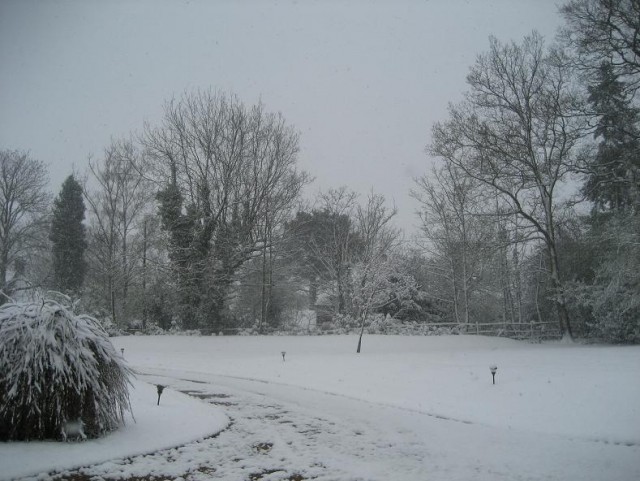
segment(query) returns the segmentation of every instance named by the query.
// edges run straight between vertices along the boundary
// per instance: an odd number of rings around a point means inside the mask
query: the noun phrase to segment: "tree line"
[[[501,325],[499,332],[551,331],[568,338],[577,336],[627,342],[640,341],[640,193],[637,91],[640,84],[637,38],[640,20],[640,6],[633,0],[572,0],[560,8],[566,24],[554,43],[533,32],[520,41],[503,43],[494,38],[469,70],[464,100],[450,105],[448,117],[434,125],[426,152],[434,168],[415,180],[411,194],[420,203],[421,234],[411,244],[393,224],[395,208],[373,191],[365,199],[342,187],[319,194],[311,204],[300,199],[311,177],[298,169],[299,134],[281,115],[269,112],[260,104],[247,106],[237,97],[209,90],[190,92],[166,102],[162,119],[131,138],[113,140],[100,157],[89,161],[87,170],[70,175],[53,203],[46,191],[48,176],[45,165],[23,152],[0,150],[0,303],[38,286],[81,297],[87,309],[116,326],[198,329],[214,333],[240,327],[266,331],[304,322],[312,310],[318,326],[346,326],[363,333],[372,315],[387,315],[400,322],[448,324],[465,333],[482,323]]]
[[[434,125],[428,151],[437,161],[433,171],[417,180],[414,196],[421,202],[424,234],[437,283],[455,321],[466,325],[476,318],[500,318],[512,325],[554,318],[563,337],[571,338],[574,334],[616,341],[640,341],[639,225],[640,187],[640,160],[638,146],[638,114],[636,95],[640,78],[637,39],[640,25],[640,3],[628,0],[573,0],[560,8],[566,22],[557,43],[550,46],[536,31],[519,42],[502,43],[492,37],[489,51],[479,56],[469,72],[464,100],[450,106],[448,118]]]

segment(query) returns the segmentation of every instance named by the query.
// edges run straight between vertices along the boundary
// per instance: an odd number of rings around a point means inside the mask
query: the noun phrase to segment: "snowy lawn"
[[[126,426],[102,438],[83,442],[10,442],[0,443],[0,479],[11,479],[15,477],[62,470],[101,462],[112,459],[147,453],[200,439],[218,432],[225,428],[229,421],[227,417],[220,409],[193,398],[169,389],[163,392],[159,407],[157,403],[157,391],[155,386],[139,381],[134,381],[134,388],[129,392],[135,420],[128,416]]]
[[[640,346],[590,346],[555,343],[533,344],[505,339],[470,336],[417,337],[365,336],[362,354],[355,354],[357,336],[288,337],[217,337],[133,336],[111,339],[117,349],[124,348],[124,357],[143,379],[171,385],[174,389],[188,391],[217,407],[186,399],[174,390],[165,391],[160,406],[173,421],[159,420],[154,385],[138,385],[133,400],[138,423],[99,441],[84,443],[8,443],[0,446],[0,478],[115,459],[80,471],[78,479],[143,479],[151,475],[161,479],[200,481],[205,479],[282,481],[291,479],[336,480],[545,480],[636,481],[640,474]],[[152,449],[179,445],[206,435],[226,424],[221,408],[234,422],[217,437],[147,456],[119,459]],[[492,385],[489,365],[497,364],[496,385]]]
[[[362,354],[356,354],[357,336],[294,337],[151,337],[133,336],[113,339],[114,346],[125,349],[125,358],[137,369],[166,369],[232,376],[297,386],[473,423],[610,443],[640,444],[640,346],[602,346],[568,345],[560,343],[533,344],[501,338],[469,336],[410,337],[396,336],[364,336]],[[492,385],[490,364],[497,364],[496,384]],[[280,354],[286,352],[285,363]]]

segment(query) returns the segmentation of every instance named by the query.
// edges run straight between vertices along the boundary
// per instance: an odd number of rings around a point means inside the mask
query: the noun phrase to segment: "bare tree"
[[[42,162],[33,159],[25,152],[6,150],[0,150],[0,294],[0,304],[4,303],[8,297],[17,289],[17,277],[12,275],[26,263],[30,253],[42,240],[50,198],[46,190],[48,176],[46,168]]]
[[[394,252],[400,245],[400,231],[391,225],[391,221],[397,211],[394,206],[391,210],[385,206],[384,196],[371,193],[364,206],[357,205],[355,215],[356,231],[362,243],[362,247],[357,258],[348,269],[349,292],[354,316],[360,323],[360,331],[357,349],[357,353],[361,352],[362,339],[369,314],[394,302],[408,297],[411,288],[415,288],[415,280],[401,272]]]
[[[147,210],[152,198],[148,183],[142,174],[144,160],[143,155],[131,140],[113,140],[110,146],[105,149],[104,158],[99,162],[88,162],[92,180],[84,183],[85,197],[89,206],[90,222],[90,252],[94,267],[103,279],[104,287],[101,291],[107,295],[113,322],[116,323],[121,316],[123,321],[127,321],[129,316],[128,301],[130,287],[141,268],[139,253],[144,247],[143,217]],[[91,189],[90,184],[96,184],[95,188]]]
[[[546,248],[549,259],[549,275],[555,290],[558,319],[563,336],[572,337],[571,328],[560,280],[556,233],[557,189],[575,168],[576,156],[576,145],[585,133],[585,122],[575,113],[580,111],[578,96],[571,88],[571,79],[560,53],[547,51],[541,36],[534,32],[521,43],[502,44],[492,38],[489,53],[479,56],[467,79],[470,89],[464,102],[451,106],[449,120],[434,126],[430,153],[445,159],[470,177],[497,191],[513,212],[534,229]]]
[[[166,103],[163,123],[157,128],[147,126],[142,141],[155,162],[156,179],[163,188],[159,194],[160,210],[164,227],[170,235],[170,256],[177,280],[183,321],[189,327],[222,327],[221,317],[226,293],[236,271],[248,260],[263,253],[269,237],[269,226],[282,209],[288,208],[306,181],[306,176],[298,172],[295,166],[298,149],[298,134],[286,124],[282,116],[265,112],[261,103],[248,109],[236,97],[205,91],[197,91]]]
[[[416,179],[416,188],[411,194],[420,202],[422,209],[421,213],[422,231],[433,256],[441,258],[446,261],[447,268],[443,277],[450,288],[449,298],[452,305],[455,321],[460,324],[468,325],[470,321],[470,299],[473,281],[478,275],[480,260],[486,253],[486,245],[489,230],[484,225],[487,219],[479,217],[484,206],[484,192],[480,189],[482,185],[451,163],[446,162],[439,169],[434,168],[430,176],[426,175]]]
[[[321,242],[317,238],[313,240],[312,248],[317,259],[322,263],[335,291],[336,305],[336,313],[345,314],[352,308],[348,304],[350,300],[349,292],[350,284],[349,269],[361,251],[362,245],[362,240],[359,236],[353,221],[357,207],[357,193],[348,190],[345,186],[337,189],[331,189],[324,193],[320,194],[320,202],[326,219],[324,236]]]

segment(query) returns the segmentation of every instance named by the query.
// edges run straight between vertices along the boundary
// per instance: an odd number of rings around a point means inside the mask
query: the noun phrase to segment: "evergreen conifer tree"
[[[630,96],[625,90],[625,86],[615,74],[610,64],[604,63],[600,68],[598,81],[596,85],[589,87],[589,100],[599,117],[594,134],[600,141],[597,152],[590,165],[590,173],[583,188],[587,198],[595,203],[598,210],[613,211],[632,207],[637,201],[640,177],[640,167],[638,154],[640,150],[640,134],[638,130],[639,112],[631,104]]]
[[[53,287],[62,292],[77,292],[82,286],[86,269],[86,264],[84,258],[84,252],[87,246],[85,228],[82,222],[85,216],[85,208],[83,197],[82,188],[71,174],[64,182],[60,192],[54,203],[53,216],[50,235],[50,239],[53,243]]]

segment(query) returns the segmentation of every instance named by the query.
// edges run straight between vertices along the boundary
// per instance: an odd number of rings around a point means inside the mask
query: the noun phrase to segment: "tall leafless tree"
[[[585,134],[585,122],[577,113],[581,112],[578,94],[572,90],[572,79],[560,53],[547,50],[541,35],[534,33],[519,43],[502,44],[493,38],[488,53],[479,56],[467,79],[470,88],[465,101],[450,107],[449,119],[434,126],[430,153],[445,159],[470,177],[498,192],[513,212],[534,228],[546,248],[549,259],[549,276],[554,287],[558,319],[563,336],[572,337],[571,328],[561,283],[556,234],[556,211],[558,207],[558,188],[576,166],[576,145]]]
[[[455,321],[462,325],[468,325],[470,321],[470,298],[473,280],[478,274],[479,261],[486,253],[487,229],[482,226],[487,222],[479,218],[484,201],[480,183],[471,178],[453,164],[446,162],[441,166],[433,169],[430,175],[424,175],[416,180],[416,186],[411,195],[421,203],[421,212],[422,232],[433,257],[443,259],[448,267],[443,273],[444,285],[450,285],[448,299],[452,304]]]
[[[226,293],[236,271],[248,260],[264,252],[270,230],[266,226],[278,217],[280,211],[289,207],[306,181],[306,176],[297,170],[298,135],[280,114],[267,113],[261,103],[248,108],[235,96],[208,91],[195,91],[165,104],[164,118],[158,127],[147,126],[142,139],[148,153],[154,160],[156,179],[162,187],[159,198],[164,227],[170,235],[170,255],[181,295],[182,318],[187,327],[222,327],[221,315]]]
[[[40,161],[32,159],[27,152],[7,150],[0,150],[0,294],[0,304],[4,303],[17,287],[18,278],[12,275],[25,263],[36,246],[41,245],[50,197],[46,190],[48,175],[45,165]]]
[[[337,189],[331,189],[319,196],[322,211],[326,220],[324,234],[321,241],[315,238],[311,246],[315,257],[323,266],[323,270],[327,273],[335,293],[336,307],[336,313],[345,314],[351,310],[349,290],[350,286],[349,269],[360,254],[362,247],[362,240],[356,231],[354,220],[357,207],[357,193],[348,190],[345,186]]]
[[[142,267],[140,262],[141,252],[144,246],[143,217],[150,205],[152,198],[151,191],[143,173],[144,158],[140,149],[136,147],[132,140],[114,140],[105,150],[104,157],[98,162],[89,161],[90,178],[85,184],[85,197],[89,206],[90,236],[89,252],[94,268],[105,283],[101,291],[107,296],[113,322],[127,321],[129,316],[128,301],[131,284]]]

